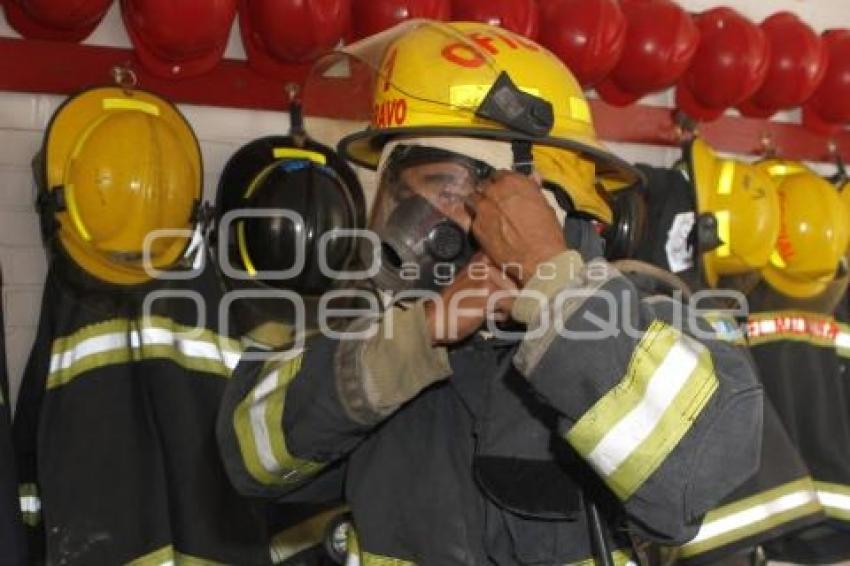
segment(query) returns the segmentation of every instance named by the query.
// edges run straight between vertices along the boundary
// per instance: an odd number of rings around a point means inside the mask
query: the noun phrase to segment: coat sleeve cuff
[[[422,302],[418,302],[408,308],[392,307],[379,322],[375,332],[369,339],[344,341],[338,349],[336,362],[337,382],[340,398],[353,419],[364,424],[371,424],[387,416],[426,387],[451,375],[451,369],[446,348],[431,346],[431,339]]]
[[[578,278],[584,267],[584,263],[579,252],[572,250],[567,250],[557,255],[541,266],[537,273],[524,288],[515,302],[512,311],[512,316],[516,321],[529,325],[539,317],[541,306],[549,301],[561,290],[570,286],[573,281]]]

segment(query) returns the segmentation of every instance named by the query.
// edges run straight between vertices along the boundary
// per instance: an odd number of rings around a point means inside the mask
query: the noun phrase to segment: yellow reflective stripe
[[[19,502],[22,519],[25,524],[32,527],[38,525],[41,519],[41,502],[37,485],[32,483],[26,483],[18,485]]]
[[[633,564],[631,551],[617,550],[612,552],[615,566],[625,566],[629,564]],[[570,563],[569,566],[595,566],[597,561],[592,558],[588,558],[577,562]]]
[[[692,541],[680,548],[680,556],[684,558],[695,556],[745,539],[800,519],[804,517],[822,512],[812,481],[808,478],[802,478],[710,511],[705,517],[697,535]]]
[[[105,98],[102,102],[102,106],[104,110],[131,110],[138,111],[155,116],[160,116],[160,109],[157,105],[139,100],[123,98]]]
[[[735,164],[732,160],[726,160],[722,164],[717,187],[717,194],[722,195],[729,195],[732,191],[732,186],[734,178]]]
[[[360,552],[360,566],[415,566],[415,562],[393,558],[365,552]]]
[[[273,564],[278,564],[305,550],[317,545],[323,544],[328,526],[335,518],[349,509],[345,506],[341,506],[320,513],[301,522],[279,533],[272,538],[270,549]]]
[[[663,322],[655,320],[635,348],[623,379],[582,416],[567,434],[567,440],[591,465],[622,501],[628,499],[660,465],[687,432],[717,388],[718,384],[709,352],[699,343]]]
[[[283,485],[298,482],[320,470],[323,464],[302,460],[291,455],[287,447],[283,425],[285,395],[290,382],[299,371],[302,359],[302,354],[290,360],[285,361],[260,380],[256,387],[238,404],[233,416],[233,424],[243,461],[249,474],[260,483],[268,485]]]
[[[850,486],[829,482],[815,481],[814,483],[817,496],[828,517],[844,521],[850,521]]]
[[[715,211],[714,215],[717,223],[717,230],[718,238],[721,243],[715,250],[718,257],[722,258],[731,256],[731,225],[730,212],[726,210]]]
[[[177,551],[170,545],[168,545],[126,563],[126,566],[222,566],[224,563],[213,561],[181,553]]]
[[[78,233],[83,240],[87,242],[91,241],[92,238],[83,221],[78,208],[75,193],[75,187],[73,183],[70,183],[64,186],[64,191],[66,207],[72,222]]]
[[[257,277],[257,271],[250,256],[247,245],[247,238],[245,232],[245,222],[240,220],[237,224],[237,240],[240,257],[247,273],[252,277]]]
[[[273,149],[273,157],[276,159],[304,159],[323,165],[327,164],[327,158],[324,154],[314,151],[288,147],[279,147]]]
[[[65,385],[82,374],[96,368],[139,360],[168,359],[187,369],[229,377],[238,362],[241,349],[238,341],[218,335],[210,330],[182,325],[170,319],[156,316],[134,322],[127,319],[115,319],[86,327],[71,335],[57,339],[53,342],[47,385],[48,389]]]
[[[787,267],[783,258],[778,250],[774,249],[771,254],[770,259],[770,263],[774,266],[781,269],[785,269]]]
[[[590,108],[586,100],[578,97],[570,97],[569,100],[570,110],[570,114],[573,119],[576,120],[587,123],[591,123],[591,115]]]

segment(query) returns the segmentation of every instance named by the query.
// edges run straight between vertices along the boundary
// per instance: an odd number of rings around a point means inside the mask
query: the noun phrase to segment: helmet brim
[[[548,137],[538,138],[530,137],[514,131],[491,128],[438,127],[422,127],[369,129],[349,135],[341,139],[337,147],[339,153],[348,160],[358,165],[372,170],[376,170],[384,146],[392,139],[403,137],[459,136],[501,140],[524,140],[532,143],[555,147],[575,152],[596,164],[598,177],[611,178],[629,184],[646,181],[639,169],[613,154],[591,137],[576,137],[572,139]]]

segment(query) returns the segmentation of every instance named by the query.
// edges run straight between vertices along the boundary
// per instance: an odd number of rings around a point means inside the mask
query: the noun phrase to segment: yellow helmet
[[[833,185],[802,164],[775,160],[760,162],[759,167],[773,176],[777,183],[780,206],[781,229],[769,263],[762,270],[762,276],[768,285],[784,296],[800,299],[812,298],[823,293],[838,276],[843,276],[847,269],[846,258],[850,241],[850,211],[845,201]]]
[[[739,275],[757,270],[766,265],[771,257],[780,230],[779,201],[775,185],[770,176],[758,167],[741,161],[719,157],[709,145],[697,137],[690,144],[687,164],[694,189],[699,217],[697,228],[701,245],[704,251],[701,255],[705,280],[712,287],[716,286],[721,276]],[[712,245],[705,245],[713,239]]]
[[[610,221],[610,209],[594,187],[595,176],[620,178],[630,182],[640,178],[640,172],[605,149],[596,136],[589,106],[576,79],[557,57],[531,40],[495,26],[469,22],[443,23],[425,20],[411,20],[331,55],[316,66],[307,85],[306,99],[311,98],[311,91],[346,93],[350,100],[359,97],[353,94],[368,88],[368,115],[347,117],[368,118],[371,125],[365,130],[343,138],[339,144],[340,153],[357,164],[374,169],[387,142],[396,137],[459,136],[531,142],[535,165],[544,178],[557,184],[566,191],[576,209]],[[577,171],[569,162],[582,164]]]
[[[55,113],[47,131],[42,158],[44,165],[40,202],[49,204],[45,221],[48,237],[56,230],[61,249],[87,273],[104,282],[123,285],[142,284],[150,279],[144,265],[145,239],[155,230],[176,230],[191,231],[202,189],[201,155],[198,143],[189,124],[173,105],[152,94],[115,88],[98,88],[86,91],[67,100]],[[149,251],[150,267],[160,270],[173,266],[185,251],[189,237],[172,233],[152,240]]]

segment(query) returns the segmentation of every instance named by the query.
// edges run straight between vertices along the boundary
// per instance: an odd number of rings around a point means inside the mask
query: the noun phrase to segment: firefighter
[[[200,148],[189,124],[174,106],[153,94],[126,88],[94,88],[69,98],[54,114],[34,166],[49,264],[37,337],[24,374],[13,428],[22,506],[31,541],[31,560],[65,564],[174,563],[201,561],[246,564],[269,564],[272,557],[264,524],[265,505],[240,496],[229,484],[215,442],[214,425],[223,389],[242,352],[238,340],[219,333],[218,312],[222,292],[214,272],[204,260],[205,252],[196,236],[203,179]]]
[[[372,267],[369,282],[387,306],[381,313],[354,318],[343,334],[321,336],[273,363],[243,363],[229,384],[218,423],[219,443],[230,478],[242,493],[272,497],[321,482],[325,468],[345,461],[347,502],[351,506],[359,564],[564,564],[613,553],[617,561],[627,560],[632,537],[681,543],[695,535],[702,515],[753,472],[758,462],[762,394],[747,359],[731,346],[672,324],[679,304],[667,298],[644,299],[633,283],[599,257],[601,243],[588,219],[611,216],[594,186],[597,175],[636,180],[638,173],[596,142],[589,108],[577,82],[555,57],[528,39],[485,24],[414,21],[350,48],[320,65],[314,77],[334,92],[350,93],[370,75],[374,80],[373,125],[340,141],[340,152],[356,163],[376,169],[380,181],[369,225],[378,240],[360,248],[363,263]],[[601,332],[597,323],[617,309],[620,317],[611,332]],[[460,312],[449,306],[463,297]],[[487,322],[490,314],[504,325]]]
[[[780,197],[772,178],[764,168],[738,160],[720,158],[704,140],[697,138],[686,143],[682,161],[674,168],[639,166],[647,178],[647,185],[628,188],[612,193],[616,221],[604,232],[609,257],[642,259],[681,278],[690,293],[718,288],[725,293],[720,297],[704,307],[717,309],[709,317],[719,337],[742,347],[746,347],[746,311],[732,301],[729,291],[750,292],[760,279],[760,270],[769,264],[781,231]],[[707,514],[696,537],[681,547],[666,551],[668,558],[674,555],[679,564],[692,566],[720,563],[736,555],[756,556],[759,546],[787,533],[820,523],[824,518],[824,511],[818,500],[811,474],[772,403],[766,398],[760,468],[755,474]]]

